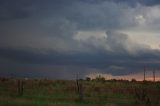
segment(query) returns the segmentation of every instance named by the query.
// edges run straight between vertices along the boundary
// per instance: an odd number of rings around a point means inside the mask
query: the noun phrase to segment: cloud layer
[[[18,75],[23,75],[28,72],[32,74],[26,74],[26,76],[40,76],[44,72],[48,73],[46,76],[51,72],[54,77],[56,76],[60,78],[64,77],[69,78],[73,77],[76,73],[80,73],[81,76],[85,76],[85,74],[94,72],[95,70],[98,72],[103,72],[115,74],[127,74],[133,72],[138,72],[142,70],[144,66],[153,67],[159,69],[160,49],[159,42],[160,38],[159,34],[160,20],[160,15],[157,14],[160,12],[160,6],[158,0],[97,0],[67,0],[69,1],[61,0],[30,0],[26,1],[18,0],[13,1],[10,0],[0,1],[0,52],[1,74],[8,75],[15,72]],[[21,72],[17,70],[25,70]]]

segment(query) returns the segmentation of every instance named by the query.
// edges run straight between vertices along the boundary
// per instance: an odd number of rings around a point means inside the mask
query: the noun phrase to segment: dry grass
[[[17,79],[4,79],[0,78],[0,106],[78,106],[95,106],[103,106],[107,105],[112,106],[129,106],[127,105],[133,106],[137,105],[142,106],[158,106],[160,105],[159,100],[160,102],[160,83],[158,82],[154,83],[154,82],[138,82],[116,81],[80,81],[83,87],[83,101],[77,101],[78,96],[77,89],[76,81],[70,81],[60,80],[56,81],[48,80],[40,80],[30,79],[28,80],[20,79],[24,81],[24,91],[22,96],[18,96],[17,85]]]

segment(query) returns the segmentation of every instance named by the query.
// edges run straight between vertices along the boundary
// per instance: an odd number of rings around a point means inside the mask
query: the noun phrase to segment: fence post
[[[22,82],[19,78],[17,82],[18,84],[18,95],[22,96],[23,94],[23,89],[24,91],[23,84],[24,86],[23,80]]]
[[[153,80],[155,83],[155,68],[153,71]]]
[[[79,82],[78,75],[77,76],[76,83],[77,85],[78,97],[79,102],[82,102],[83,100],[83,87],[81,83]]]
[[[146,67],[144,67],[144,82],[146,80],[145,76],[146,72]]]

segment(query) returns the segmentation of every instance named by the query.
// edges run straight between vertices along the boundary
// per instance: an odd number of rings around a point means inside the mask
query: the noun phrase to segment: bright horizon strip
[[[144,79],[144,73],[143,72],[139,72],[139,73],[130,74],[126,75],[121,75],[115,76],[111,74],[107,73],[109,74],[97,73],[92,73],[85,76],[87,77],[91,77],[89,78],[94,79],[99,76],[103,77],[107,80],[115,79],[118,80],[127,80],[132,81],[130,80],[134,79],[138,81],[143,81]],[[146,71],[146,75],[145,80],[149,81],[153,81],[153,72],[151,71]],[[158,76],[160,76],[160,72],[157,71],[155,74],[155,81],[160,81],[160,77]]]

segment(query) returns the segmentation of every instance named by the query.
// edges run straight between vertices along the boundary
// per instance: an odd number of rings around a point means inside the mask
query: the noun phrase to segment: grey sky
[[[142,71],[144,66],[159,68],[160,58],[160,42],[159,44],[160,37],[159,33],[160,23],[160,5],[158,0],[86,0],[37,0],[26,0],[28,1],[20,0],[0,0],[0,61],[1,65],[0,70],[1,75],[9,75],[31,77],[47,77],[60,78],[74,78],[73,76],[78,73],[82,77],[86,74],[91,73],[96,70],[96,71],[115,74],[125,74]]]

